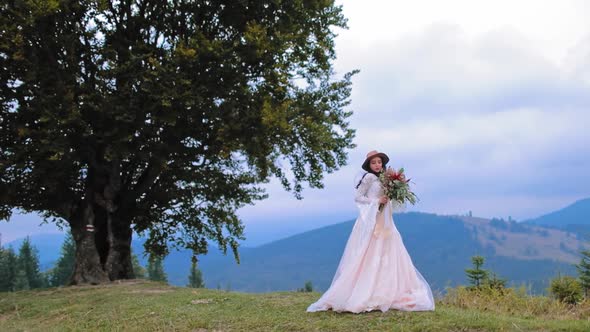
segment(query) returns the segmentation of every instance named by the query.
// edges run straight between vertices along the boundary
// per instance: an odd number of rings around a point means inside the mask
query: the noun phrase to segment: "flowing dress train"
[[[323,311],[331,309],[339,312],[343,311],[357,313],[375,310],[385,311],[392,309],[407,311],[425,311],[434,310],[434,301],[430,287],[426,281],[414,266],[400,235],[393,221],[391,204],[386,204],[381,212],[378,211],[379,204],[378,200],[383,195],[380,182],[374,174],[369,173],[362,180],[356,192],[355,200],[359,209],[359,215],[354,225],[330,287],[319,300],[308,307],[307,312]]]

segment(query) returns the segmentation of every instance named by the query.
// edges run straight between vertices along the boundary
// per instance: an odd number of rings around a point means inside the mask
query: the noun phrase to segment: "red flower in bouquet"
[[[385,195],[391,200],[396,201],[402,204],[408,202],[414,205],[417,201],[417,197],[411,190],[409,184],[411,179],[407,179],[404,172],[404,168],[401,168],[397,171],[391,168],[387,168],[385,171],[380,173],[379,178]],[[384,204],[380,204],[379,211],[383,209]]]

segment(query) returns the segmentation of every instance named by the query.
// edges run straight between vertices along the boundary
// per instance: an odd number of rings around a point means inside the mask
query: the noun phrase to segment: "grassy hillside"
[[[495,255],[514,258],[521,260],[531,260],[544,259],[565,262],[574,264],[579,263],[580,256],[579,252],[584,248],[585,244],[577,235],[563,230],[549,228],[533,225],[506,221],[497,219],[490,220],[481,218],[461,217],[462,220],[468,225],[480,244],[485,247],[493,248]]]
[[[306,313],[305,308],[319,297],[318,293],[283,292],[260,294],[253,294],[204,289],[177,288],[155,283],[133,281],[123,283],[101,286],[76,287],[0,294],[0,331],[66,331],[81,330],[160,331],[381,331],[588,331],[590,324],[587,308],[568,308],[552,307],[545,304],[542,311],[520,302],[517,309],[510,305],[508,310],[489,306],[490,301],[486,301],[487,308],[475,305],[472,309],[467,303],[478,301],[466,301],[454,293],[451,298],[438,301],[436,312],[402,312],[396,311],[355,314],[327,312],[315,313]]]

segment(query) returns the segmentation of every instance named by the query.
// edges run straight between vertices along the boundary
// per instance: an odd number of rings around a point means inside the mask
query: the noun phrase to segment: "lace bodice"
[[[355,200],[357,203],[368,204],[378,201],[383,195],[381,184],[377,176],[371,173],[367,173],[363,178],[359,186],[356,191]]]

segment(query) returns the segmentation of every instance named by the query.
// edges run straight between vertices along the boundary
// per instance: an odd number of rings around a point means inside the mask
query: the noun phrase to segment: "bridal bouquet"
[[[397,171],[391,168],[387,168],[385,171],[380,173],[379,178],[385,194],[388,198],[401,204],[408,202],[414,205],[417,201],[417,197],[410,189],[409,183],[411,179],[406,179],[404,172],[404,168],[401,168]],[[379,211],[383,210],[384,204],[380,204]]]

